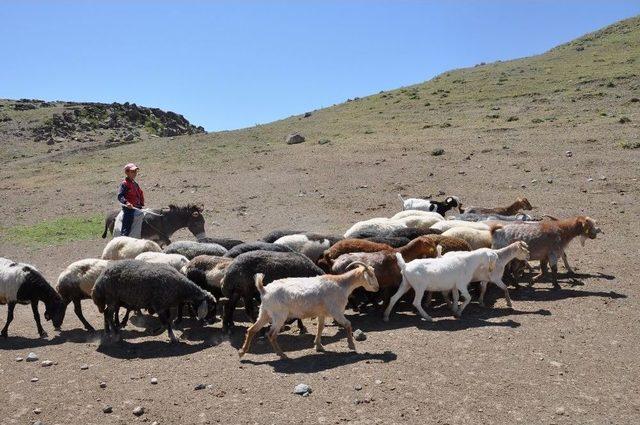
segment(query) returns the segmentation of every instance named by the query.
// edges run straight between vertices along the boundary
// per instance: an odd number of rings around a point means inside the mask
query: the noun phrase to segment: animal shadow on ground
[[[327,352],[321,353],[316,353],[305,356],[294,358],[263,361],[256,361],[250,358],[243,358],[242,363],[256,365],[267,365],[272,366],[275,372],[291,374],[294,373],[314,373],[364,361],[373,362],[386,363],[397,360],[397,355],[389,350],[382,353],[334,352],[327,350]],[[245,356],[255,354],[262,354],[253,350]],[[288,350],[283,346],[283,350],[288,354]],[[267,343],[262,345],[267,345],[271,348],[270,344]],[[271,351],[271,355],[276,355]]]

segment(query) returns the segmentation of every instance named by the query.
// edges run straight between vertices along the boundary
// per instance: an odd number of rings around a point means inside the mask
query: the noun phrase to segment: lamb
[[[167,264],[177,269],[177,270],[181,270],[189,261],[185,256],[178,254],[170,254],[158,252],[146,252],[138,255],[135,259],[152,263],[162,263]]]
[[[299,278],[289,278],[274,281],[266,287],[263,283],[264,275],[256,273],[255,284],[262,300],[257,320],[247,331],[243,345],[239,351],[240,358],[247,352],[256,333],[269,322],[272,324],[267,336],[276,353],[283,359],[287,358],[277,342],[277,335],[287,319],[294,318],[300,319],[314,317],[318,317],[318,327],[314,342],[316,351],[321,352],[326,351],[320,342],[326,316],[332,317],[346,330],[349,349],[355,351],[355,346],[351,324],[344,314],[350,293],[356,288],[362,286],[369,291],[377,291],[379,287],[373,268],[356,261],[349,266],[354,269],[340,275],[327,275],[315,277]]]
[[[325,274],[308,257],[296,252],[252,251],[239,255],[228,268],[222,282],[222,294],[229,299],[224,306],[223,319],[223,329],[227,332],[231,331],[233,326],[233,313],[240,298],[244,301],[246,314],[255,322],[256,314],[254,307],[254,299],[259,296],[254,284],[254,273],[261,273],[265,275],[265,284],[277,279],[288,277],[310,277]],[[304,326],[299,322],[300,331],[304,332]]]
[[[25,304],[31,304],[33,314],[40,337],[48,336],[41,324],[38,308],[39,300],[45,304],[45,311],[44,316],[47,321],[51,320],[55,330],[59,330],[65,317],[66,306],[59,295],[51,286],[40,272],[32,265],[21,263],[17,263],[5,258],[0,258],[0,304],[8,304],[7,318],[5,325],[0,333],[2,337],[7,338],[9,326],[13,320],[16,303]]]
[[[229,238],[222,238],[204,237],[196,240],[201,243],[212,243],[217,244],[222,246],[226,249],[229,250],[236,246],[244,243],[243,241]]]
[[[346,272],[349,265],[355,261],[358,261],[373,267],[381,289],[383,289],[383,307],[386,308],[392,295],[392,291],[398,288],[401,281],[401,274],[395,258],[395,252],[400,253],[406,261],[410,261],[420,258],[434,258],[437,254],[435,242],[427,236],[423,236],[415,239],[405,246],[393,251],[361,252],[348,253],[338,257],[333,264],[330,270],[332,274],[338,274]]]
[[[458,253],[454,256],[445,256],[440,258],[426,259],[416,259],[406,264],[401,254],[396,253],[397,262],[402,272],[403,278],[398,290],[391,299],[384,313],[383,321],[388,321],[390,313],[397,302],[409,289],[413,289],[415,293],[413,304],[421,316],[426,320],[431,321],[432,319],[423,309],[421,303],[425,291],[452,292],[453,298],[452,311],[459,318],[471,299],[467,286],[478,269],[482,267],[487,268],[490,273],[495,269],[497,261],[497,254],[492,251],[473,251],[466,253]],[[458,290],[464,299],[463,305],[458,307]]]
[[[318,266],[327,272],[330,270],[334,260],[343,254],[351,252],[374,252],[386,250],[391,252],[395,251],[391,246],[384,244],[377,243],[360,239],[343,239],[324,252],[321,258],[317,262]]]
[[[396,220],[384,217],[379,217],[356,223],[347,230],[344,235],[344,239],[353,238],[360,233],[365,232],[388,233],[400,229],[409,227],[405,224]]]
[[[86,330],[91,332],[95,331],[92,325],[87,321],[82,312],[81,301],[85,299],[91,299],[91,294],[95,283],[110,261],[108,260],[90,258],[77,261],[69,265],[58,277],[56,289],[62,298],[66,307],[72,301],[74,305],[74,312],[84,326]]]
[[[306,234],[293,234],[284,236],[276,240],[274,244],[286,246],[297,252],[299,252],[308,257],[315,263],[323,253],[323,252],[332,246],[339,238],[332,237],[331,239],[323,237],[319,238]]]
[[[431,226],[432,229],[441,230],[439,231],[444,232],[452,228],[457,227],[467,227],[482,230],[489,230],[489,225],[481,222],[474,222],[459,220],[444,220],[438,222]]]
[[[171,343],[178,343],[171,326],[172,308],[179,308],[184,304],[190,304],[197,313],[198,319],[202,320],[211,316],[211,312],[215,313],[216,300],[211,294],[201,289],[173,267],[166,264],[153,264],[138,260],[125,260],[110,263],[96,281],[92,294],[92,298],[99,311],[104,314],[104,322],[105,332],[109,335],[113,329],[117,339],[120,326],[117,322],[117,313],[121,305],[130,309],[147,309],[157,313],[162,324],[166,327]]]
[[[164,252],[168,254],[173,253],[182,255],[186,257],[190,260],[199,255],[209,255],[220,256],[224,255],[228,250],[220,245],[213,243],[203,243],[191,241],[186,241],[181,241],[173,242],[165,248]]]
[[[273,243],[259,241],[257,242],[247,242],[236,246],[226,252],[223,256],[230,258],[234,258],[245,252],[255,251],[259,250],[281,252],[293,252],[293,250],[287,246]]]
[[[460,211],[462,204],[459,198],[455,196],[448,197],[442,202],[432,200],[417,198],[411,198],[405,199],[400,195],[398,195],[403,205],[403,210],[414,210],[433,211],[438,213],[443,216],[451,209],[456,208]]]
[[[133,238],[126,236],[120,236],[112,239],[106,246],[103,251],[101,258],[105,260],[111,260],[132,259],[144,252],[162,252],[161,247],[155,242],[149,240]]]
[[[493,248],[501,248],[519,240],[524,241],[528,245],[530,253],[530,260],[539,260],[541,265],[541,273],[534,277],[534,281],[543,278],[547,271],[546,267],[547,263],[551,265],[553,288],[560,288],[557,279],[557,260],[562,257],[567,246],[575,237],[580,237],[580,241],[583,246],[586,239],[595,239],[598,233],[602,233],[601,229],[596,226],[595,220],[586,216],[576,216],[571,218],[558,220],[546,220],[535,223],[516,223],[504,225],[492,225],[491,230],[493,241]]]
[[[500,215],[511,216],[515,215],[522,210],[532,210],[533,208],[527,198],[523,197],[519,197],[515,202],[510,205],[506,207],[485,208],[481,207],[476,207],[472,206],[467,208],[462,212],[466,213],[487,214],[496,214]]]
[[[490,230],[480,230],[467,227],[454,227],[444,232],[442,236],[456,237],[465,240],[470,246],[472,250],[483,248],[490,248],[492,245],[492,238]]]
[[[223,279],[227,269],[234,259],[226,257],[202,255],[194,258],[182,269],[183,274],[200,287],[211,292],[219,301],[222,296],[221,288]]]

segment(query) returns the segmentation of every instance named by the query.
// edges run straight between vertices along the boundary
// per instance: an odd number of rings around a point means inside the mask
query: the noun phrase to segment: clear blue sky
[[[156,1],[1,1],[0,6],[0,97],[105,102],[128,101],[178,112],[210,131],[251,126],[338,103],[350,98],[424,81],[448,69],[542,53],[552,47],[616,21],[640,13],[640,1],[440,1],[178,1],[170,2]]]

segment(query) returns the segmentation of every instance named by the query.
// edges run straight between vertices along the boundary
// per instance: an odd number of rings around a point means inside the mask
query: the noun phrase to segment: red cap
[[[140,168],[135,164],[133,163],[127,163],[129,164],[125,165],[124,170],[126,172],[132,170],[136,170]]]

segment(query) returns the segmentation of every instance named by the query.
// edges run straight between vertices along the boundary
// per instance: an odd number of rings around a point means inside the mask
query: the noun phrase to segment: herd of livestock
[[[101,258],[82,259],[71,264],[60,274],[55,289],[34,266],[0,257],[0,304],[8,304],[8,315],[0,336],[6,338],[16,304],[31,304],[39,335],[45,336],[38,310],[40,300],[45,304],[45,317],[59,331],[68,304],[73,303],[75,313],[88,331],[95,330],[82,314],[81,300],[92,299],[104,318],[105,338],[118,338],[120,330],[126,326],[130,312],[156,314],[173,342],[178,342],[171,327],[189,314],[203,325],[213,323],[220,305],[223,331],[232,332],[234,312],[241,300],[252,324],[248,329],[239,356],[247,352],[254,336],[269,324],[267,336],[277,354],[286,357],[275,338],[286,323],[296,320],[301,333],[306,332],[302,319],[317,318],[316,350],[322,351],[321,336],[326,318],[330,317],[345,328],[350,349],[355,349],[351,324],[344,314],[347,307],[364,312],[369,304],[382,311],[383,320],[387,321],[395,305],[405,298],[425,320],[432,320],[425,310],[430,304],[432,292],[441,293],[455,316],[459,318],[471,299],[468,287],[471,282],[481,282],[479,304],[483,305],[487,285],[490,281],[502,289],[507,304],[511,306],[509,291],[503,279],[506,275],[516,285],[531,261],[540,261],[540,273],[532,281],[548,275],[550,266],[552,284],[557,287],[557,264],[561,258],[568,272],[573,273],[565,253],[566,246],[577,236],[583,245],[586,239],[595,239],[600,230],[593,219],[585,216],[558,219],[548,216],[537,220],[522,212],[533,209],[527,198],[519,198],[512,205],[497,208],[463,207],[459,197],[449,197],[441,202],[417,198],[401,199],[404,209],[394,216],[369,219],[355,224],[339,237],[304,231],[276,230],[255,242],[203,236],[202,209],[195,207],[172,207],[166,212],[185,211],[184,219],[177,218],[171,229],[163,231],[156,241],[120,236],[108,241]],[[180,227],[187,227],[199,237],[198,241],[169,241],[168,236]],[[191,229],[194,218],[198,220],[202,229]],[[120,308],[127,310],[120,320]],[[411,289],[414,296],[404,298]]]

